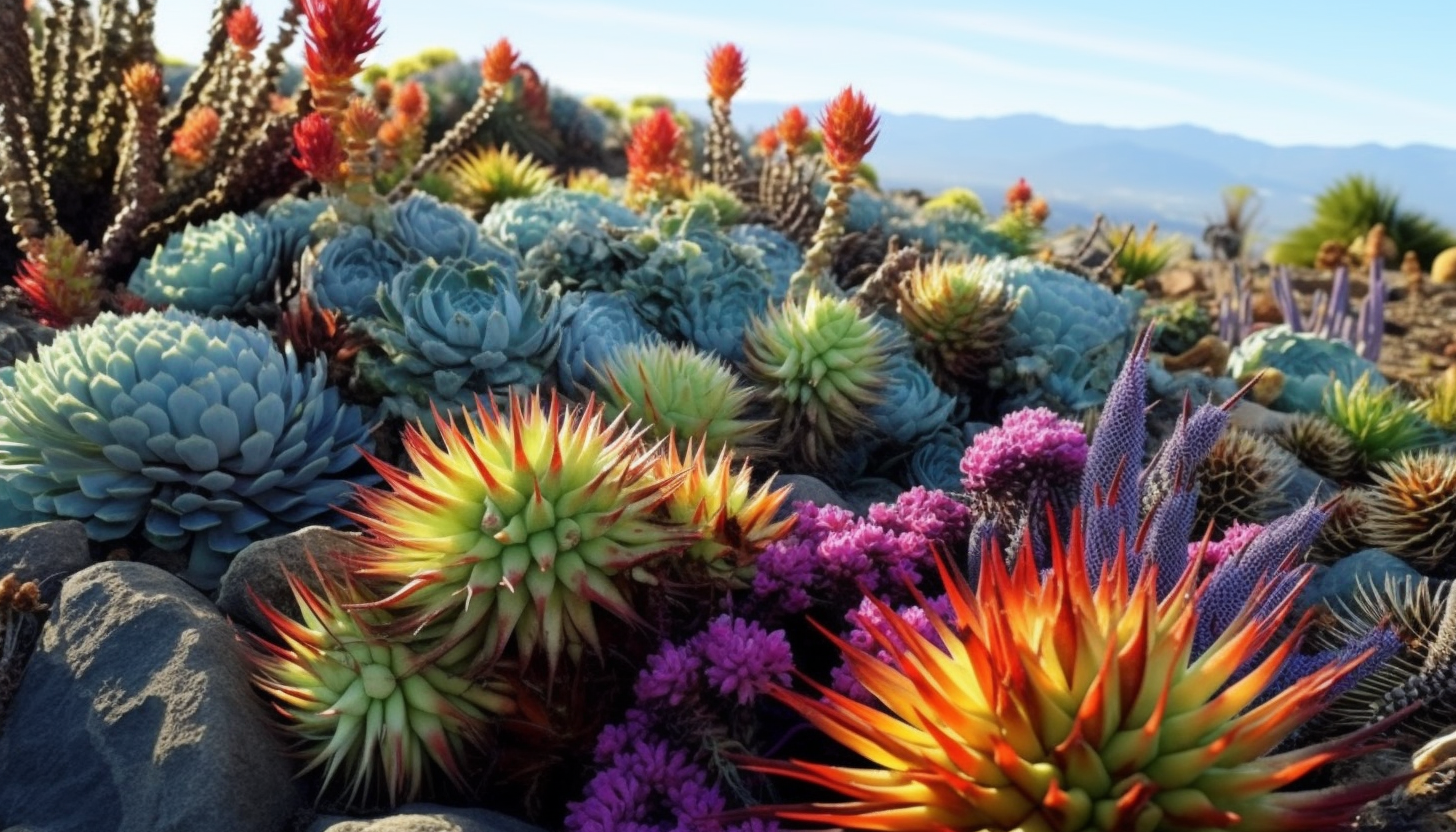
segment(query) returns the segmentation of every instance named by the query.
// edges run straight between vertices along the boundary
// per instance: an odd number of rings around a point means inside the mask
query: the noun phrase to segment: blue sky
[[[1282,145],[1431,144],[1456,148],[1456,91],[1450,68],[1450,33],[1456,30],[1456,3],[1439,0],[1388,0],[1381,4],[1300,0],[1194,2],[1190,0],[1031,0],[1017,4],[971,0],[775,0],[731,0],[725,3],[573,0],[380,0],[385,32],[373,59],[384,63],[431,46],[447,46],[471,58],[504,34],[550,83],[566,90],[625,98],[649,91],[689,99],[703,96],[702,61],[713,44],[732,40],[750,60],[743,100],[819,102],[852,83],[885,111],[962,117],[1035,112],[1075,122],[1137,127],[1189,123]],[[204,0],[159,0],[157,34],[163,52],[185,58],[199,56],[212,3]],[[253,0],[266,24],[277,18],[284,0]]]

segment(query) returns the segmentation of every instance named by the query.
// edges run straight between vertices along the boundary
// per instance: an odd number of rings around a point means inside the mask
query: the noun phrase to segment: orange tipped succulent
[[[783,142],[786,152],[792,157],[807,143],[809,126],[808,120],[800,107],[792,106],[785,110],[775,127],[779,139]]]
[[[157,102],[162,93],[163,79],[159,68],[153,63],[137,63],[127,69],[123,75],[123,88],[132,99],[139,104],[148,104]]]
[[[195,108],[187,113],[182,125],[173,136],[171,151],[174,158],[184,167],[195,168],[201,167],[207,160],[220,132],[220,116],[214,108],[203,105]]]
[[[685,173],[680,149],[684,133],[669,109],[661,108],[635,125],[626,153],[629,171],[628,178],[629,189],[639,196],[664,195],[676,185]]]
[[[396,115],[408,123],[421,123],[427,115],[428,105],[428,98],[423,86],[417,81],[409,81],[396,89],[393,94],[392,105]]]
[[[840,175],[851,177],[877,140],[878,120],[874,107],[867,102],[863,95],[854,91],[852,87],[847,87],[827,105],[820,121],[823,134],[824,155],[827,161]]]
[[[337,185],[344,180],[346,154],[336,135],[328,117],[315,111],[295,124],[293,134],[296,152],[294,163],[309,176],[326,187]]]
[[[337,385],[347,380],[357,355],[371,340],[357,328],[349,327],[342,314],[316,305],[307,291],[299,295],[297,309],[286,310],[279,318],[274,333],[275,342],[281,347],[291,345],[300,362],[311,363],[321,355],[328,363],[330,381]]]
[[[497,87],[502,87],[509,83],[517,71],[519,62],[519,53],[514,50],[508,39],[502,38],[487,50],[481,66],[482,77],[485,83]]]
[[[780,144],[780,139],[777,132],[774,128],[766,128],[757,135],[755,142],[755,148],[758,154],[766,158],[774,155]]]
[[[103,292],[100,277],[84,244],[78,244],[62,231],[57,231],[44,239],[40,246],[32,247],[26,260],[21,263],[14,282],[34,308],[37,320],[47,326],[57,329],[90,322],[99,312]]]
[[[303,9],[306,19],[306,35],[304,76],[313,94],[315,109],[329,115],[341,114],[352,92],[352,80],[363,68],[362,56],[378,45],[380,20],[378,0],[303,0]]]
[[[742,87],[745,80],[746,62],[742,52],[737,46],[730,43],[718,46],[711,52],[707,65],[707,77],[712,98],[722,101],[729,101]]]
[[[235,9],[226,19],[226,28],[229,39],[242,54],[249,57],[261,44],[263,35],[259,18],[250,5],[244,4]]]
[[[1033,199],[1033,190],[1024,177],[1020,177],[1017,182],[1007,190],[1005,199],[1008,206],[1014,209],[1027,205]]]
[[[1321,766],[1382,747],[1371,741],[1389,722],[1321,744],[1269,754],[1327,705],[1333,686],[1369,655],[1333,661],[1273,693],[1269,688],[1313,618],[1309,613],[1290,631],[1284,625],[1297,591],[1273,603],[1276,576],[1260,581],[1230,625],[1203,654],[1193,654],[1198,602],[1208,584],[1198,582],[1199,559],[1191,558],[1175,590],[1159,601],[1155,567],[1144,567],[1136,581],[1129,578],[1125,548],[1096,579],[1087,569],[1078,517],[1070,541],[1053,540],[1051,569],[1039,574],[1029,541],[1010,570],[999,552],[982,559],[977,590],[941,563],[950,616],[941,615],[914,590],[934,633],[924,636],[883,602],[871,599],[887,624],[869,653],[833,637],[854,676],[881,705],[873,708],[820,686],[820,699],[778,688],[774,695],[867,762],[860,769],[803,762],[752,761],[750,768],[806,781],[850,797],[850,802],[761,808],[755,813],[849,829],[1077,832],[1084,830],[1333,830],[1349,823],[1363,804],[1395,786],[1403,777],[1312,791],[1284,790]]]

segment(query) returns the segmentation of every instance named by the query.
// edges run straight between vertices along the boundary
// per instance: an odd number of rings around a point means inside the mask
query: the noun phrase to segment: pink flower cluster
[[[1188,544],[1188,554],[1189,558],[1198,558],[1201,550],[1205,567],[1214,567],[1233,554],[1241,550],[1263,532],[1264,526],[1257,524],[1246,524],[1235,521],[1224,532],[1220,541],[1211,541],[1205,550],[1201,540]]]
[[[1049,487],[1077,487],[1087,460],[1088,442],[1081,426],[1044,408],[1018,410],[1006,416],[999,427],[987,430],[975,436],[961,463],[964,484],[969,492],[993,492],[1001,499],[1022,499],[1037,485]]]

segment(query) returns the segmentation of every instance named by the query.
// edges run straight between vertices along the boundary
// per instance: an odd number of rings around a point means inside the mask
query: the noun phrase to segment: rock
[[[1297,419],[1298,414],[1278,412],[1244,398],[1240,401],[1230,414],[1229,427],[1267,435],[1281,432]]]
[[[249,586],[260,597],[285,614],[296,616],[300,611],[284,577],[284,569],[303,579],[312,589],[321,590],[309,561],[311,554],[323,569],[338,570],[338,565],[329,555],[336,553],[353,553],[358,551],[359,534],[342,532],[322,526],[309,526],[286,535],[253,542],[237,554],[222,577],[219,586],[217,607],[226,615],[258,632],[272,632],[247,590]]]
[[[857,515],[865,515],[872,504],[879,503],[893,504],[903,492],[903,488],[894,482],[887,479],[870,477],[858,480],[842,495]]]
[[[1435,284],[1440,285],[1456,283],[1456,248],[1448,248],[1439,253],[1435,258],[1431,268],[1430,281]]]
[[[275,832],[288,828],[301,802],[292,781],[293,766],[264,717],[264,707],[250,688],[249,669],[233,629],[201,594],[170,574],[144,564],[111,561],[89,567],[65,581],[0,735],[0,827],[47,832]]]
[[[389,815],[372,819],[321,816],[308,827],[307,832],[542,832],[539,828],[509,816],[483,809],[447,807],[422,803],[405,805]]]
[[[1333,609],[1342,606],[1353,608],[1357,590],[1383,587],[1387,581],[1407,582],[1412,589],[1417,582],[1428,580],[1403,561],[1380,549],[1365,549],[1337,561],[1309,583],[1301,596],[1298,606],[1304,608],[1322,602]]]
[[[13,572],[21,582],[36,581],[41,589],[42,600],[48,604],[55,600],[65,579],[92,564],[84,525],[75,519],[34,524],[17,528],[0,530],[0,577]]]
[[[793,503],[807,501],[820,505],[832,505],[847,509],[853,510],[852,505],[834,489],[816,477],[798,474],[780,475],[775,480],[776,487],[788,487],[791,491],[776,516],[778,520],[793,513]]]
[[[1181,268],[1165,272],[1157,278],[1162,296],[1172,298],[1181,297],[1199,291],[1203,288],[1202,280],[1191,270]]]

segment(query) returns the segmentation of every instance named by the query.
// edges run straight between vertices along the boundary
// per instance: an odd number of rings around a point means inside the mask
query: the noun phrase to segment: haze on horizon
[[[1344,0],[1313,4],[1233,0],[1205,4],[1120,0],[1095,4],[1065,0],[1038,0],[1013,7],[974,0],[905,0],[892,4],[867,0],[745,1],[700,11],[660,0],[501,0],[478,4],[465,0],[380,0],[385,32],[371,61],[385,63],[440,45],[472,59],[504,34],[551,85],[580,94],[600,94],[622,99],[649,92],[688,100],[705,96],[702,63],[712,45],[729,40],[742,47],[750,62],[743,100],[819,103],[851,83],[887,112],[928,114],[956,118],[1034,113],[1076,123],[1142,128],[1189,123],[1278,145],[1428,144],[1456,148],[1456,95],[1443,64],[1456,23],[1456,3],[1390,0],[1380,8]],[[200,0],[158,0],[157,37],[162,53],[192,61],[200,56],[213,3]],[[285,0],[252,0],[270,30]]]

